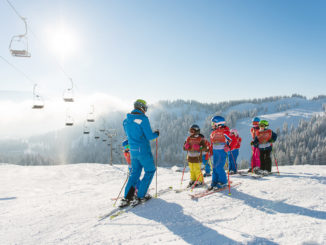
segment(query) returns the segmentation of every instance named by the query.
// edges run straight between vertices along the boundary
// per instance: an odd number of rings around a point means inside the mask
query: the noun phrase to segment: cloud
[[[82,123],[84,122],[91,111],[92,105],[94,106],[94,117],[96,118],[106,113],[114,111],[126,111],[130,109],[132,102],[124,101],[114,96],[103,93],[95,93],[88,95],[79,95],[73,103],[64,102],[62,98],[53,98],[45,101],[44,109],[39,110],[35,109],[32,109],[33,101],[24,99],[20,101],[7,99],[3,100],[0,99],[0,113],[1,117],[0,124],[0,136],[2,139],[7,138],[22,138],[34,135],[45,133],[49,131],[61,129],[65,127],[66,119],[70,115],[75,124]]]

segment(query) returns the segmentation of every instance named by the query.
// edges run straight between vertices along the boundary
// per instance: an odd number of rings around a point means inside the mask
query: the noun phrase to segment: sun
[[[67,25],[63,23],[61,23],[57,25],[56,26],[47,28],[46,32],[47,40],[47,44],[46,45],[51,52],[52,53],[58,58],[63,61],[67,59],[72,57],[77,51],[79,49],[80,43],[75,30]]]

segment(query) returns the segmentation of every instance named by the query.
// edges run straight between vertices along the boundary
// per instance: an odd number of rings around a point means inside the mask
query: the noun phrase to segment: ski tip
[[[231,196],[231,193],[228,193],[229,196]]]

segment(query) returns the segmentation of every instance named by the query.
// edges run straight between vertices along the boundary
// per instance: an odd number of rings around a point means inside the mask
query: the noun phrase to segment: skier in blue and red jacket
[[[214,188],[220,188],[224,187],[227,183],[227,177],[224,168],[226,162],[226,158],[227,154],[226,153],[229,149],[229,145],[231,142],[230,132],[229,128],[225,124],[225,119],[220,116],[215,116],[211,119],[213,132],[211,133],[210,138],[213,149],[213,170],[212,181],[211,185],[207,190],[211,190]]]
[[[243,138],[239,137],[238,131],[235,129],[231,129],[230,132],[230,136],[232,141],[230,144],[230,151],[228,151],[229,167],[229,172],[230,174],[234,174],[236,173],[238,168],[237,163],[237,159],[239,154],[239,150],[241,143],[242,139]]]

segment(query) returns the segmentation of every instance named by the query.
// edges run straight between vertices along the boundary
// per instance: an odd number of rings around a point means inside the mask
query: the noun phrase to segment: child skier
[[[212,181],[211,186],[207,190],[211,190],[214,188],[221,188],[227,184],[227,178],[226,174],[224,170],[224,166],[226,161],[226,157],[227,155],[225,150],[228,148],[231,141],[229,128],[225,124],[225,119],[220,116],[215,116],[211,119],[213,132],[211,133],[210,138],[213,149],[213,170]]]
[[[131,158],[130,155],[130,149],[129,145],[128,140],[124,140],[122,144],[124,148],[124,156],[128,165],[129,175],[130,176],[132,172]],[[140,180],[138,179],[136,184],[135,189],[134,195],[137,196],[138,188],[139,190]]]
[[[277,134],[272,131],[273,130],[266,128],[270,125],[269,124],[267,120],[262,120],[258,123],[260,128],[256,136],[254,141],[254,145],[259,148],[260,154],[260,162],[261,164],[260,169],[264,171],[266,173],[271,172],[272,165],[271,156],[272,147],[272,143],[276,141],[277,137]]]
[[[131,166],[130,150],[130,148],[128,142],[128,140],[124,140],[126,141],[123,141],[122,145],[124,148],[124,149],[123,153],[126,161],[128,165],[129,172],[130,174],[132,169]]]
[[[259,172],[260,166],[260,153],[259,148],[254,145],[253,143],[256,136],[259,130],[259,126],[260,118],[256,117],[252,119],[252,127],[250,130],[250,131],[252,138],[251,145],[252,151],[251,166],[248,171],[249,172],[253,172],[254,170],[258,170]]]
[[[195,187],[199,186],[203,184],[203,176],[201,170],[202,155],[202,151],[203,151],[207,152],[209,148],[206,144],[206,141],[203,135],[200,134],[200,129],[198,125],[195,124],[191,126],[189,131],[190,135],[186,140],[184,143],[183,149],[188,152],[187,153],[187,160],[189,165],[190,171],[190,181],[188,187],[190,187],[196,183]]]
[[[230,144],[230,151],[228,151],[229,167],[229,172],[230,174],[234,174],[237,173],[238,166],[237,165],[237,158],[239,154],[239,150],[241,143],[242,139],[243,138],[239,137],[238,131],[235,129],[231,129],[230,133],[230,137],[232,141]]]

